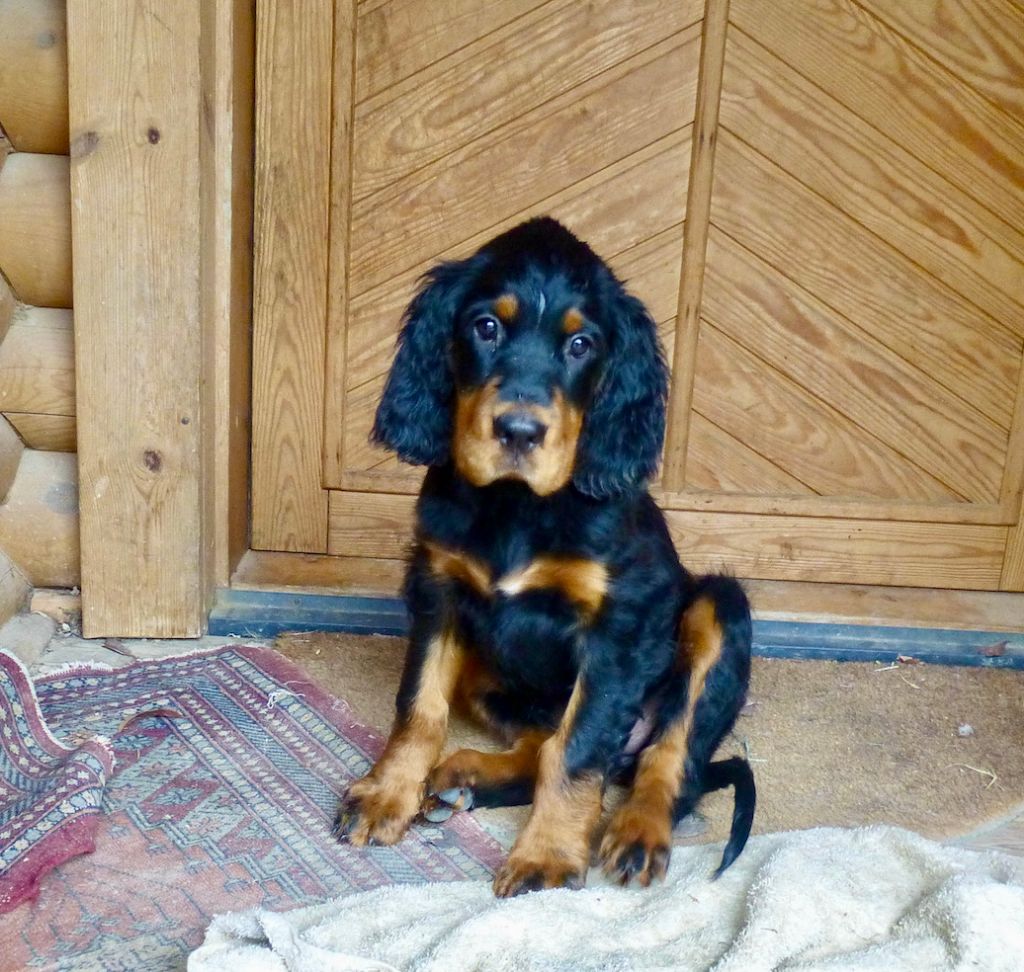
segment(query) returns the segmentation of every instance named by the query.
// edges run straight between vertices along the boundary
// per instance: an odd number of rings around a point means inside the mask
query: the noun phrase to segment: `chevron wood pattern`
[[[282,504],[254,473],[255,531],[264,549],[383,559],[400,557],[420,474],[370,446],[367,437],[403,310],[421,273],[437,260],[467,253],[496,232],[530,215],[550,211],[591,242],[651,307],[674,367],[671,422],[662,477],[654,486],[685,556],[698,567],[726,567],[750,578],[1024,591],[1021,515],[1024,446],[1024,7],[1011,0],[687,0],[667,5],[651,0],[508,0],[336,0],[333,73],[331,146],[315,164],[332,173],[328,192],[308,175],[307,201],[330,222],[329,245],[306,241],[327,263],[327,311],[309,318],[304,351],[254,360],[256,389],[285,417],[291,397],[308,411],[315,384],[284,394],[305,354],[310,376],[323,374],[321,470],[302,502],[327,519],[325,542],[275,542],[273,524]],[[307,479],[312,446],[286,422],[270,430],[255,459],[296,455]]]

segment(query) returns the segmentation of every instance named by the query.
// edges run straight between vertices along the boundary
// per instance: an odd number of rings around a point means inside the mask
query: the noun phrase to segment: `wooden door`
[[[1024,458],[1021,381],[1024,332],[1024,98],[1024,17],[1019,6],[948,0],[730,0],[599,0],[361,0],[262,0],[258,9],[257,188],[252,547],[322,554],[391,579],[408,543],[413,498],[422,474],[368,444],[368,434],[404,307],[420,274],[438,259],[465,255],[492,235],[532,214],[553,213],[590,242],[651,307],[672,364],[671,409],[663,472],[654,488],[687,563],[697,569],[725,568],[745,577],[993,590],[1024,590],[1024,540],[1019,526]]]

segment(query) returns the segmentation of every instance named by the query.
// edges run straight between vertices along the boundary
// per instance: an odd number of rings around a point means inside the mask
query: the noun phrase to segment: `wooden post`
[[[210,529],[208,446],[214,419],[202,406],[204,387],[210,380],[210,322],[204,313],[203,206],[212,197],[201,162],[201,128],[205,123],[201,76],[201,0],[143,0],[130,4],[101,0],[68,0],[68,20],[78,431],[81,510],[83,625],[85,636],[183,637],[199,635],[204,629],[211,589],[207,535]]]

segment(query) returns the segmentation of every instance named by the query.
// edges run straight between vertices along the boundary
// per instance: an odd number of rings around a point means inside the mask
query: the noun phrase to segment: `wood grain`
[[[743,582],[751,601],[755,618],[766,620],[1016,632],[1024,631],[1024,597],[1011,593],[890,587],[884,586],[749,579]],[[242,590],[291,591],[306,593],[399,596],[405,563],[397,560],[249,551],[239,564],[232,586]]]
[[[482,138],[360,200],[353,205],[351,285],[352,297],[485,230],[491,231],[541,198],[549,197],[692,121],[700,34],[692,27],[623,62]],[[501,193],[495,193],[496,177],[500,176]]]
[[[730,35],[723,89],[722,122],[726,128],[919,265],[984,310],[1018,336],[1024,333],[1024,236],[1014,224],[994,218],[983,202],[976,201],[953,168],[932,169],[914,155],[900,128],[879,131],[860,118],[855,106],[846,106],[800,76],[798,71],[738,32]]]
[[[1004,430],[1010,427],[1022,352],[1022,339],[899,252],[730,134],[723,131],[719,149],[717,182],[712,218],[718,228],[884,344],[889,349],[929,373],[949,391],[973,405]]]
[[[509,225],[529,216],[551,212],[606,257],[641,298],[651,303],[659,320],[676,297],[669,292],[677,286],[678,258],[670,258],[662,244],[656,256],[647,249],[659,233],[677,232],[684,213],[690,132],[689,127],[672,133],[568,188],[553,198],[540,201],[507,221]],[[416,279],[437,259],[448,259],[469,253],[493,234],[489,229],[365,293],[352,298],[344,342],[332,341],[330,355],[345,354],[346,393],[343,422],[335,405],[334,419],[328,419],[326,438],[329,450],[332,436],[343,437],[344,466],[339,480],[330,480],[328,485],[354,489],[379,488],[389,491],[416,491],[422,475],[391,460],[380,466],[386,455],[369,444],[369,431],[390,362],[401,315],[413,292]]]
[[[497,32],[507,40],[515,36],[517,18],[543,4],[545,0],[503,0],[499,4],[489,0],[388,0],[378,4],[359,3],[355,96],[360,102],[424,70],[437,61],[461,59],[467,56],[467,49],[482,37]]]
[[[865,496],[929,501],[957,501],[957,494],[824,400],[807,392],[801,385],[781,374],[717,328],[706,323],[701,327],[693,402],[695,410],[819,494],[851,498]],[[758,492],[756,482],[742,485],[740,492]],[[738,479],[738,471],[724,474]],[[730,456],[722,456],[722,461],[729,464]]]
[[[1007,0],[917,0],[911,5],[902,0],[860,0],[861,5],[939,61],[961,80],[1018,121],[1024,120],[1024,8]]]
[[[983,589],[996,589],[1007,531],[1003,526],[906,523],[880,521],[682,511],[666,512],[673,538],[686,565],[695,571],[726,570],[741,577]],[[331,492],[331,549],[355,556],[373,556],[399,560],[405,557],[412,535],[414,497]]]
[[[73,416],[20,412],[3,412],[3,416],[15,429],[29,448],[42,451],[75,452],[77,448],[76,422]]]
[[[61,0],[6,0],[0,7],[0,119],[15,151],[64,155],[68,154],[68,85],[66,19],[66,4]]]
[[[773,366],[922,467],[969,502],[996,502],[999,496],[1007,436],[970,405],[953,397],[938,383],[880,345],[871,335],[860,331],[713,228],[704,288],[706,318]]]
[[[252,466],[251,476],[252,540],[253,547],[316,552],[327,549],[327,497],[321,487],[321,460],[324,407],[324,350],[326,333],[330,163],[333,8],[330,0],[257,0],[257,49]]]
[[[806,582],[751,580],[744,584],[750,598],[755,618],[767,620],[970,630],[1024,632],[1024,598],[1009,593],[899,588],[865,585],[826,584]]]
[[[183,636],[200,634],[205,622],[203,439],[210,417],[201,407],[201,387],[208,376],[201,289],[201,168],[199,134],[203,119],[200,83],[200,4],[194,0],[163,0],[127,5],[70,0],[68,7],[74,221],[78,439],[81,486],[83,624],[86,636]]]
[[[809,487],[740,440],[713,423],[696,410],[691,414],[688,440],[687,473],[687,491],[706,491],[716,495],[749,492],[774,496],[813,495]],[[681,496],[659,496],[660,504],[682,509],[678,504],[692,502],[692,498],[685,494]],[[728,503],[728,495],[719,498]]]
[[[255,10],[250,0],[202,4],[202,78],[205,113],[201,144],[210,202],[203,210],[204,316],[210,322],[206,354],[216,361],[203,404],[213,415],[213,432],[206,442],[208,467],[212,470],[212,482],[204,494],[210,528],[207,537],[207,573],[210,586],[226,586],[235,565],[248,547],[252,296],[252,261]]]
[[[1024,199],[1018,188],[1024,179],[1024,126],[989,103],[977,91],[851,0],[821,0],[815,4],[783,5],[769,0],[734,0],[731,19],[741,29],[877,129],[891,135],[929,167],[944,174],[989,209],[1016,226],[1024,225]]]
[[[247,590],[283,590],[310,593],[361,595],[399,596],[405,572],[405,562],[397,559],[369,558],[292,553],[249,551],[241,560],[232,579],[232,588]]]
[[[72,311],[63,309],[23,307],[17,313],[5,339],[0,346],[0,411],[31,412],[61,416],[73,416],[75,412],[75,356]]]
[[[50,307],[70,307],[72,290],[71,240],[71,213],[67,157],[14,152],[8,157],[0,170],[0,265],[17,298],[25,303]]]
[[[415,500],[414,496],[342,491],[330,491],[330,532],[328,550],[331,554],[352,557],[377,557],[386,559],[405,560],[413,540],[413,517]]]
[[[437,59],[406,81],[359,105],[355,114],[354,171],[356,199],[361,199],[474,142],[481,144],[501,136],[504,128],[515,120],[700,20],[704,0],[683,0],[667,5],[656,0],[631,0],[613,3],[582,4],[569,0],[554,0],[518,19],[513,36],[500,31],[484,35],[453,59]]]
[[[783,490],[758,492],[728,492],[692,488],[680,492],[663,490],[658,483],[652,483],[651,492],[659,506],[665,509],[711,512],[802,516],[855,520],[859,519],[910,522],[994,525],[1009,526],[1016,522],[1016,515],[1000,503],[924,502],[867,497],[829,497]]]
[[[350,327],[349,268],[352,190],[354,89],[355,83],[356,11],[354,0],[336,0],[334,24],[334,59],[331,148],[332,176],[330,188],[330,227],[328,275],[325,392],[323,427],[322,481],[326,485],[340,485],[344,467],[344,437],[339,431],[348,425],[345,404],[346,377],[349,365],[348,334]]]
[[[708,0],[703,26],[700,65],[699,69],[685,229],[677,304],[676,333],[672,353],[672,370],[661,478],[667,489],[681,488],[686,478],[686,463],[697,344],[700,330],[700,312],[714,174],[715,147],[717,143],[729,0]]]
[[[780,516],[668,511],[667,517],[671,534],[685,564],[696,572],[725,570],[743,578],[750,578],[984,590],[997,589],[1007,528],[996,526],[907,523]]]

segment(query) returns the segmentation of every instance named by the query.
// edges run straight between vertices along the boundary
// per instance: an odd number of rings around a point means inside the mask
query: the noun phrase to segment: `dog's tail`
[[[715,880],[733,863],[742,851],[748,839],[752,826],[756,804],[756,788],[753,773],[748,761],[740,757],[733,757],[728,759],[710,763],[705,770],[702,789],[706,793],[721,789],[731,785],[734,789],[735,801],[729,839],[726,843],[720,863],[713,876]]]

